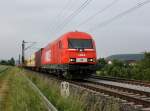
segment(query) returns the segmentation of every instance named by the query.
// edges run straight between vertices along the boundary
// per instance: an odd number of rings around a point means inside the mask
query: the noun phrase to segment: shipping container
[[[38,68],[42,67],[41,66],[41,62],[42,52],[43,48],[42,48],[36,52],[35,55],[35,66]]]

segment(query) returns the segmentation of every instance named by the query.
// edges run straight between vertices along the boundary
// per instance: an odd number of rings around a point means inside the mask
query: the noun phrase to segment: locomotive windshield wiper
[[[77,48],[78,51],[83,52],[84,52],[84,48]]]

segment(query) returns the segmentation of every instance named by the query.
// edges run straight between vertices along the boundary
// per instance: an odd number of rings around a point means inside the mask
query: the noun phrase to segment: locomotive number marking
[[[76,58],[76,62],[87,62],[87,58]]]
[[[86,55],[84,54],[78,54],[78,56],[82,56],[82,57]]]
[[[45,57],[47,62],[50,62],[51,60],[51,50],[49,50],[48,52],[47,50]]]

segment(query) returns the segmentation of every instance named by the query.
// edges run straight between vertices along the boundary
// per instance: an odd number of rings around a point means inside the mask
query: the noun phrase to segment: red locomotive
[[[31,66],[39,70],[42,70],[50,72],[54,72],[60,76],[67,77],[65,78],[81,79],[86,77],[95,72],[96,61],[97,57],[96,56],[96,52],[95,43],[91,36],[91,35],[88,34],[83,32],[70,32],[65,34],[53,42],[48,44],[46,47],[41,49],[34,54],[35,56],[30,57],[31,60],[26,60],[30,62],[32,61],[32,64],[31,63],[27,63],[28,67],[32,67]],[[34,63],[33,61],[34,59],[35,61]]]

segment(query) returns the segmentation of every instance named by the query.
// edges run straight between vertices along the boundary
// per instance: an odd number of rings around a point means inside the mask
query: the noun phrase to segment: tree
[[[124,65],[125,64],[121,61],[117,60],[113,60],[113,62],[112,60],[113,66],[123,67]]]
[[[5,60],[1,60],[0,63],[2,65],[7,65],[9,63]]]
[[[141,68],[145,69],[150,68],[150,52],[146,52],[145,51],[144,58],[139,64]]]
[[[15,65],[15,61],[13,57],[9,60],[2,60],[1,59],[0,64],[5,65],[9,65],[14,66]]]
[[[14,66],[15,65],[15,61],[13,57],[9,60],[8,59],[8,64]]]
[[[99,60],[98,58],[98,63],[100,67],[104,67],[107,63],[105,59],[104,58],[100,58]]]
[[[144,57],[144,59],[140,61],[136,62],[136,64],[134,66],[130,65],[126,62],[117,60],[113,60],[112,63],[113,64],[105,64],[105,63],[104,59],[99,59],[98,63],[104,66],[100,69],[101,74],[100,72],[100,75],[105,76],[121,77],[130,79],[145,80],[150,80],[150,52],[145,52]]]

